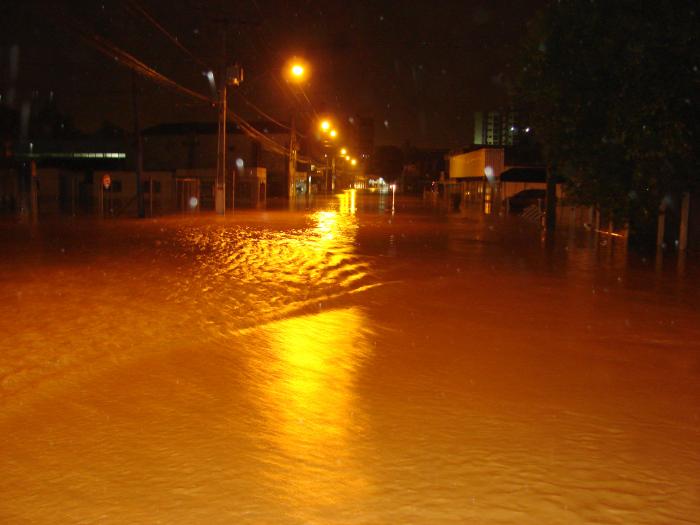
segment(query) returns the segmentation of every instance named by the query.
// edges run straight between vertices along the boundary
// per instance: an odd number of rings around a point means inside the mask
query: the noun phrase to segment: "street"
[[[403,197],[391,213],[391,195],[359,195],[351,204],[347,193],[299,210],[238,211],[220,218],[212,214],[107,221],[67,220],[28,225],[0,224],[0,494],[0,521],[10,523],[410,523],[629,524],[694,523],[700,515],[700,304],[698,263],[689,259],[681,270],[672,256],[661,264],[626,251],[623,242],[590,232],[561,233],[553,244],[544,243],[538,227],[517,217],[486,216],[477,210],[450,211]]]

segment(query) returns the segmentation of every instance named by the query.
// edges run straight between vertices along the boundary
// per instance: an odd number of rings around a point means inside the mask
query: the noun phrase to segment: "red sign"
[[[102,182],[104,189],[108,190],[110,188],[111,184],[111,177],[109,174],[105,174],[102,178]]]

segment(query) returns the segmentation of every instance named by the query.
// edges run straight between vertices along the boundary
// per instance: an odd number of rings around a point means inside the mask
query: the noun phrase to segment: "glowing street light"
[[[303,77],[305,71],[303,66],[299,64],[294,64],[291,68],[290,72],[291,72],[292,76],[299,79]]]
[[[336,138],[337,136],[337,131],[335,129],[331,129],[333,130],[330,130],[329,134],[331,138]]]
[[[346,155],[345,158],[347,161],[350,161],[351,159],[350,155]]]
[[[340,151],[340,153],[342,156],[346,156],[347,154],[347,150],[346,148],[342,148]]]
[[[350,162],[351,162],[351,165],[355,166],[357,164],[357,160],[353,158]]]
[[[323,120],[320,124],[320,129],[324,132],[328,132],[330,129],[331,125],[329,121],[327,120]]]
[[[309,68],[304,60],[294,57],[288,61],[285,67],[285,75],[288,81],[298,84],[305,80],[308,74]]]

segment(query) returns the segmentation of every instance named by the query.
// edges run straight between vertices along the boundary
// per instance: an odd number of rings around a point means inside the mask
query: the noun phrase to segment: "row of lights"
[[[288,78],[295,83],[301,83],[305,78],[308,68],[304,61],[298,59],[294,59],[289,63],[288,70]],[[335,140],[338,136],[338,133],[329,120],[325,119],[320,122],[319,126],[321,133],[328,135],[331,139]],[[341,148],[340,152],[342,157],[343,157],[353,166],[357,166],[357,159],[351,157],[348,152],[347,148]]]

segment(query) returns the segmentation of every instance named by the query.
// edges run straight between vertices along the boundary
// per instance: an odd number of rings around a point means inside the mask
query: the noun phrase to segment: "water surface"
[[[691,260],[679,271],[675,260],[648,261],[599,236],[562,234],[554,245],[543,243],[538,229],[525,222],[468,211],[452,213],[401,200],[393,213],[386,199],[357,197],[318,203],[309,209],[239,212],[224,218],[206,216],[93,223],[86,221],[0,226],[0,520],[4,523],[563,523],[696,523],[700,512],[700,324],[697,270]]]

